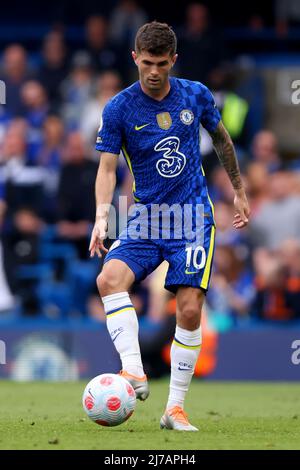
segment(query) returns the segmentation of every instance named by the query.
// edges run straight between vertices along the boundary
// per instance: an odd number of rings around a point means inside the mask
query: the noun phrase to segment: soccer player
[[[171,350],[171,376],[168,402],[160,423],[161,428],[173,429],[183,431],[198,431],[189,422],[184,409],[184,400],[191,381],[201,345],[201,310],[209,284],[214,247],[215,227],[212,204],[209,197],[199,149],[199,135],[200,123],[207,129],[211,136],[220,161],[228,174],[235,192],[234,203],[236,214],[232,223],[237,230],[248,224],[249,208],[232,141],[223,125],[212,95],[205,85],[199,82],[170,77],[170,72],[177,59],[176,49],[177,41],[174,31],[166,24],[154,21],[143,26],[138,30],[132,57],[139,70],[139,80],[112,98],[105,107],[96,146],[101,153],[100,163],[96,181],[96,219],[90,242],[90,254],[101,256],[101,252],[108,252],[103,243],[107,233],[108,207],[112,200],[116,182],[116,169],[121,149],[134,178],[133,193],[136,205],[142,212],[156,204],[184,206],[191,205],[193,209],[200,204],[203,208],[200,244],[192,244],[189,235],[175,238],[131,237],[130,232],[134,232],[137,215],[130,216],[126,229],[112,246],[106,257],[102,271],[96,280],[107,317],[107,327],[122,362],[122,374],[134,387],[138,399],[145,400],[149,394],[147,379],[143,369],[138,339],[138,320],[129,295],[130,288],[134,281],[141,281],[166,259],[170,263],[164,287],[176,294],[177,307],[175,335]],[[195,212],[191,211],[191,218],[195,227]],[[157,231],[163,234],[164,226]]]

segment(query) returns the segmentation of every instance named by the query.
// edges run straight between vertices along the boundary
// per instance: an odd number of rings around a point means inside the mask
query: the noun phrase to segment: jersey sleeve
[[[202,98],[203,102],[203,109],[201,117],[201,123],[205,129],[209,132],[213,132],[216,128],[221,119],[220,113],[216,105],[214,98],[212,94],[208,88],[204,87]]]
[[[121,116],[119,106],[113,101],[115,100],[110,100],[106,105],[103,112],[95,146],[96,150],[103,152],[107,152],[119,155],[121,149],[122,143],[122,137]]]

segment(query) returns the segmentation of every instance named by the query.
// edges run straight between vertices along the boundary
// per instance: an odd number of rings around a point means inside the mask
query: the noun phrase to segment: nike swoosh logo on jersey
[[[135,125],[135,130],[138,131],[144,128],[145,127],[150,125],[150,123],[140,126]]]
[[[178,367],[178,370],[183,371],[191,371],[191,369],[189,368],[184,368]]]

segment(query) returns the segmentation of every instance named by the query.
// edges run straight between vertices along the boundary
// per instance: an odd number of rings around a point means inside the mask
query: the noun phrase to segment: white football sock
[[[171,375],[169,396],[167,405],[167,409],[176,406],[183,408],[185,396],[188,390],[194,371],[200,350],[202,340],[201,327],[193,331],[189,331],[176,326],[175,337],[171,349]]]
[[[138,377],[143,377],[144,373],[139,345],[138,336],[139,327],[136,313],[129,296],[128,292],[122,292],[103,297],[102,299],[107,318],[107,327],[116,349],[120,355],[122,365],[122,369],[129,373]]]

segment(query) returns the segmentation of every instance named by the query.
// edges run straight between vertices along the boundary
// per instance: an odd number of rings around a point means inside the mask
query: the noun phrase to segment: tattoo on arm
[[[217,154],[220,162],[225,169],[235,190],[241,189],[243,185],[241,178],[240,171],[234,147],[230,136],[228,132],[224,126],[222,122],[220,122],[217,127],[215,131],[210,134],[212,138],[214,147]]]

